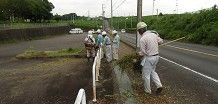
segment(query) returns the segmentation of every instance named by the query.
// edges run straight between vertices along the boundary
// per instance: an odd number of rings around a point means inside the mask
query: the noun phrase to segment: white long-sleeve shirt
[[[113,43],[113,47],[118,48],[119,48],[120,44],[120,38],[118,34],[114,37]]]
[[[159,34],[156,34],[151,31],[146,31],[142,36],[140,40],[140,50],[139,54],[142,56],[150,56],[154,55],[159,54],[158,48],[158,44],[159,44],[163,43],[163,39],[162,39],[157,35]]]

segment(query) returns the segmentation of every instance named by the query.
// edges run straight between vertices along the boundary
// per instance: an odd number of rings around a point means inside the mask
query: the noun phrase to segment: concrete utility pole
[[[137,18],[138,22],[140,22],[142,21],[142,0],[138,0],[137,7],[137,16],[138,20]]]
[[[152,13],[152,17],[154,14],[155,4],[155,0],[153,0],[153,4]]]
[[[178,14],[178,8],[179,4],[178,6],[178,0],[176,0],[176,14]]]
[[[142,20],[142,0],[138,0],[137,7],[137,22],[141,22]],[[136,51],[139,50],[139,45],[138,40],[139,42],[139,35],[137,31],[136,38]]]
[[[128,18],[125,18],[125,29],[127,29],[127,22]]]
[[[111,0],[111,33],[113,30],[113,0]]]
[[[75,15],[73,15],[73,23],[75,23]]]
[[[102,25],[102,29],[105,30],[105,19],[104,21],[105,17],[104,4],[102,4],[102,18],[103,24]]]

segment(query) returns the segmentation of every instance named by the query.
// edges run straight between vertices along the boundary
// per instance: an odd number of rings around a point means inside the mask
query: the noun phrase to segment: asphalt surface
[[[37,40],[27,41],[16,43],[10,44],[6,44],[0,45],[0,67],[1,69],[1,65],[10,61],[18,54],[23,53],[25,51],[30,49],[42,51],[46,51],[51,50],[49,51],[55,50],[59,50],[65,48],[79,48],[83,47],[82,41],[85,37],[85,35],[83,34],[74,34],[68,35],[70,34],[66,34],[64,35],[56,36],[48,38]]]
[[[86,59],[65,58],[43,59],[33,59],[23,60],[15,59],[16,55],[30,49],[39,50],[56,50],[68,48],[84,48],[83,41],[86,35],[82,34],[65,34],[57,36],[51,37],[44,39],[28,41],[10,44],[5,44],[0,46],[0,104],[72,104],[76,98],[78,92],[80,88],[84,88],[86,91],[86,96],[88,100],[92,99],[92,90],[91,86],[92,82],[91,73],[91,67],[92,67],[91,63],[87,63]]]
[[[158,67],[160,70],[157,69],[164,84],[168,84],[171,85],[172,91],[175,91],[175,93],[182,93],[180,94],[176,94],[176,96],[181,95],[180,98],[184,98],[184,102],[180,102],[182,103],[205,104],[217,104],[218,102],[218,51],[218,47],[205,46],[201,45],[191,44],[185,43],[175,42],[162,47],[161,45],[160,50],[160,56],[162,57],[159,62]],[[126,33],[127,34],[121,34],[121,40],[130,45],[135,47],[135,35]]]

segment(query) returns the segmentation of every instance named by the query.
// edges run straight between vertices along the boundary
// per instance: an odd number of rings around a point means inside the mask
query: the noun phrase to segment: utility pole
[[[73,15],[73,23],[75,23],[75,15]]]
[[[133,25],[133,16],[130,15],[131,21],[131,28],[134,28],[132,27]]]
[[[137,22],[141,22],[142,20],[142,0],[137,0]],[[139,49],[139,45],[138,40],[139,42],[139,35],[137,31],[136,38],[136,51],[140,50]]]
[[[88,11],[88,17],[90,17],[90,11]]]
[[[138,0],[137,7],[137,16],[138,20],[137,18],[138,22],[140,22],[142,21],[142,0]]]
[[[178,14],[178,8],[179,4],[178,6],[178,0],[176,0],[176,14]]]
[[[153,4],[152,13],[152,17],[154,14],[155,4],[155,0],[153,0]]]
[[[119,27],[119,23],[120,23],[118,20],[118,31],[120,29]]]
[[[111,34],[113,30],[113,0],[111,0]]]
[[[104,21],[105,17],[104,4],[102,4],[102,18],[103,24],[102,25],[102,29],[105,30],[105,19]]]

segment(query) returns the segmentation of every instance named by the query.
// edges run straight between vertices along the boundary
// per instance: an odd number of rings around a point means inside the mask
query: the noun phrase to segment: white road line
[[[196,50],[192,50],[184,48],[174,46],[170,45],[164,45],[166,46],[178,49],[188,51],[202,54],[215,57],[218,57],[218,55],[211,54],[197,51]]]
[[[189,68],[179,64],[173,61],[172,61],[160,56],[160,58],[164,60],[179,66],[194,73],[199,75],[210,80],[215,82],[218,83],[218,80],[216,79],[203,74],[193,70]]]

